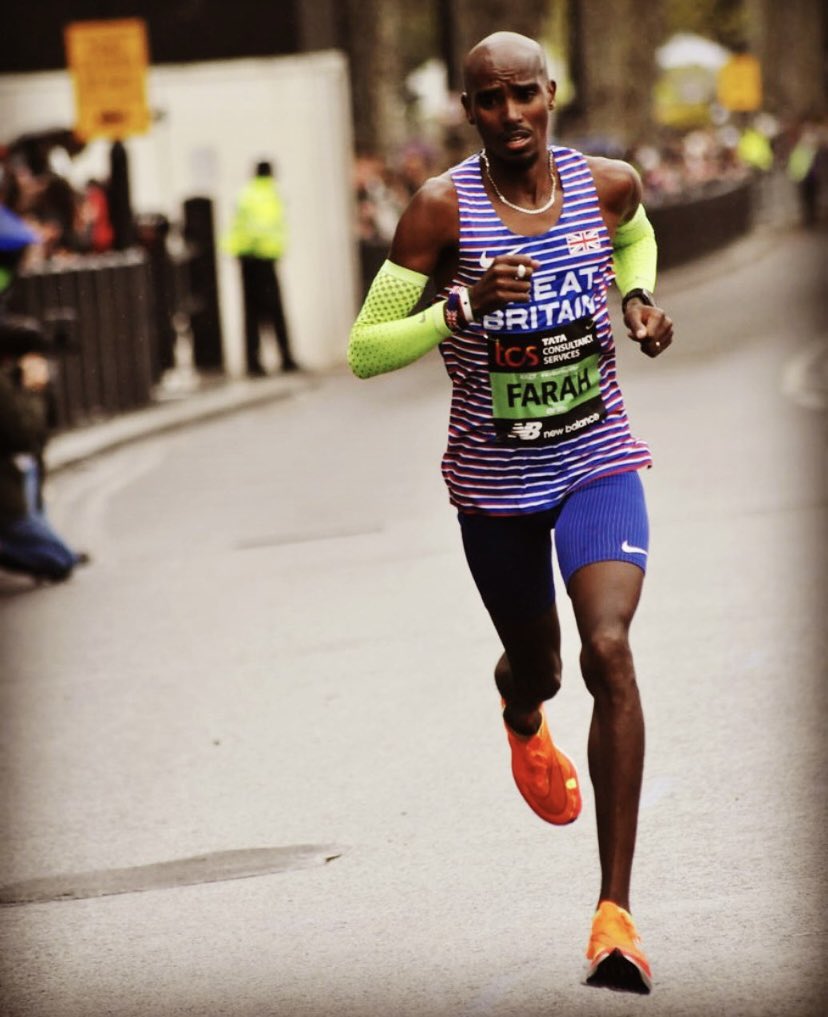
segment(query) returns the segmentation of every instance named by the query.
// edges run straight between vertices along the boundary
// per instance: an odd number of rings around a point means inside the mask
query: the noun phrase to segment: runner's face
[[[530,52],[505,59],[490,51],[469,76],[468,91],[462,98],[468,121],[476,127],[489,155],[505,162],[522,165],[533,162],[546,147],[548,131],[549,112],[553,103],[555,87],[539,66],[537,56]]]

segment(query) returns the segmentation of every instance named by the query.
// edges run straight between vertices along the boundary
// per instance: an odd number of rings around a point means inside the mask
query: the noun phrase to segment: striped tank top
[[[563,202],[559,221],[542,235],[529,237],[511,232],[499,219],[484,189],[477,153],[450,170],[459,202],[459,263],[452,285],[474,285],[493,256],[526,253],[542,265],[533,273],[530,302],[510,304],[440,342],[440,350],[453,387],[448,442],[441,466],[452,504],[462,511],[508,516],[552,509],[576,486],[603,476],[651,466],[649,448],[632,436],[617,379],[615,350],[607,307],[607,290],[613,280],[611,239],[601,216],[595,184],[585,156],[568,148],[551,146],[562,184]]]

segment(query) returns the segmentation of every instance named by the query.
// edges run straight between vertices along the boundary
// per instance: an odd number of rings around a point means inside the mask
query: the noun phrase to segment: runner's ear
[[[467,92],[463,92],[461,95],[461,102],[468,122],[473,125],[475,123],[472,111],[470,98]]]

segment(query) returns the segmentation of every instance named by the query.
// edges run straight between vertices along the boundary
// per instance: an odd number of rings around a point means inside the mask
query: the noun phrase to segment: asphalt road
[[[634,430],[650,442],[657,466],[645,476],[653,531],[650,570],[632,637],[649,731],[633,908],[655,971],[655,992],[646,1000],[583,987],[579,978],[599,877],[585,747],[591,703],[579,677],[574,625],[563,601],[565,686],[550,710],[552,729],[585,775],[585,814],[568,829],[549,828],[528,811],[512,785],[491,673],[499,649],[465,567],[438,468],[447,414],[448,385],[436,354],[406,371],[366,383],[335,373],[288,399],[129,445],[56,475],[50,491],[53,518],[68,537],[94,554],[94,564],[65,585],[34,588],[23,580],[0,576],[3,844],[0,860],[0,1013],[5,1017],[512,1017],[649,1014],[661,1017],[814,1017],[825,1012],[825,576],[826,234],[762,233],[707,261],[664,276],[659,295],[677,321],[677,344],[655,363],[625,345],[620,369]]]

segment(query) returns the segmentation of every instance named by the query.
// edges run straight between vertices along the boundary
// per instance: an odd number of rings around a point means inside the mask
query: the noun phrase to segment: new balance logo
[[[543,425],[541,421],[521,421],[513,424],[510,433],[513,436],[519,437],[523,440],[533,440],[539,436]]]

